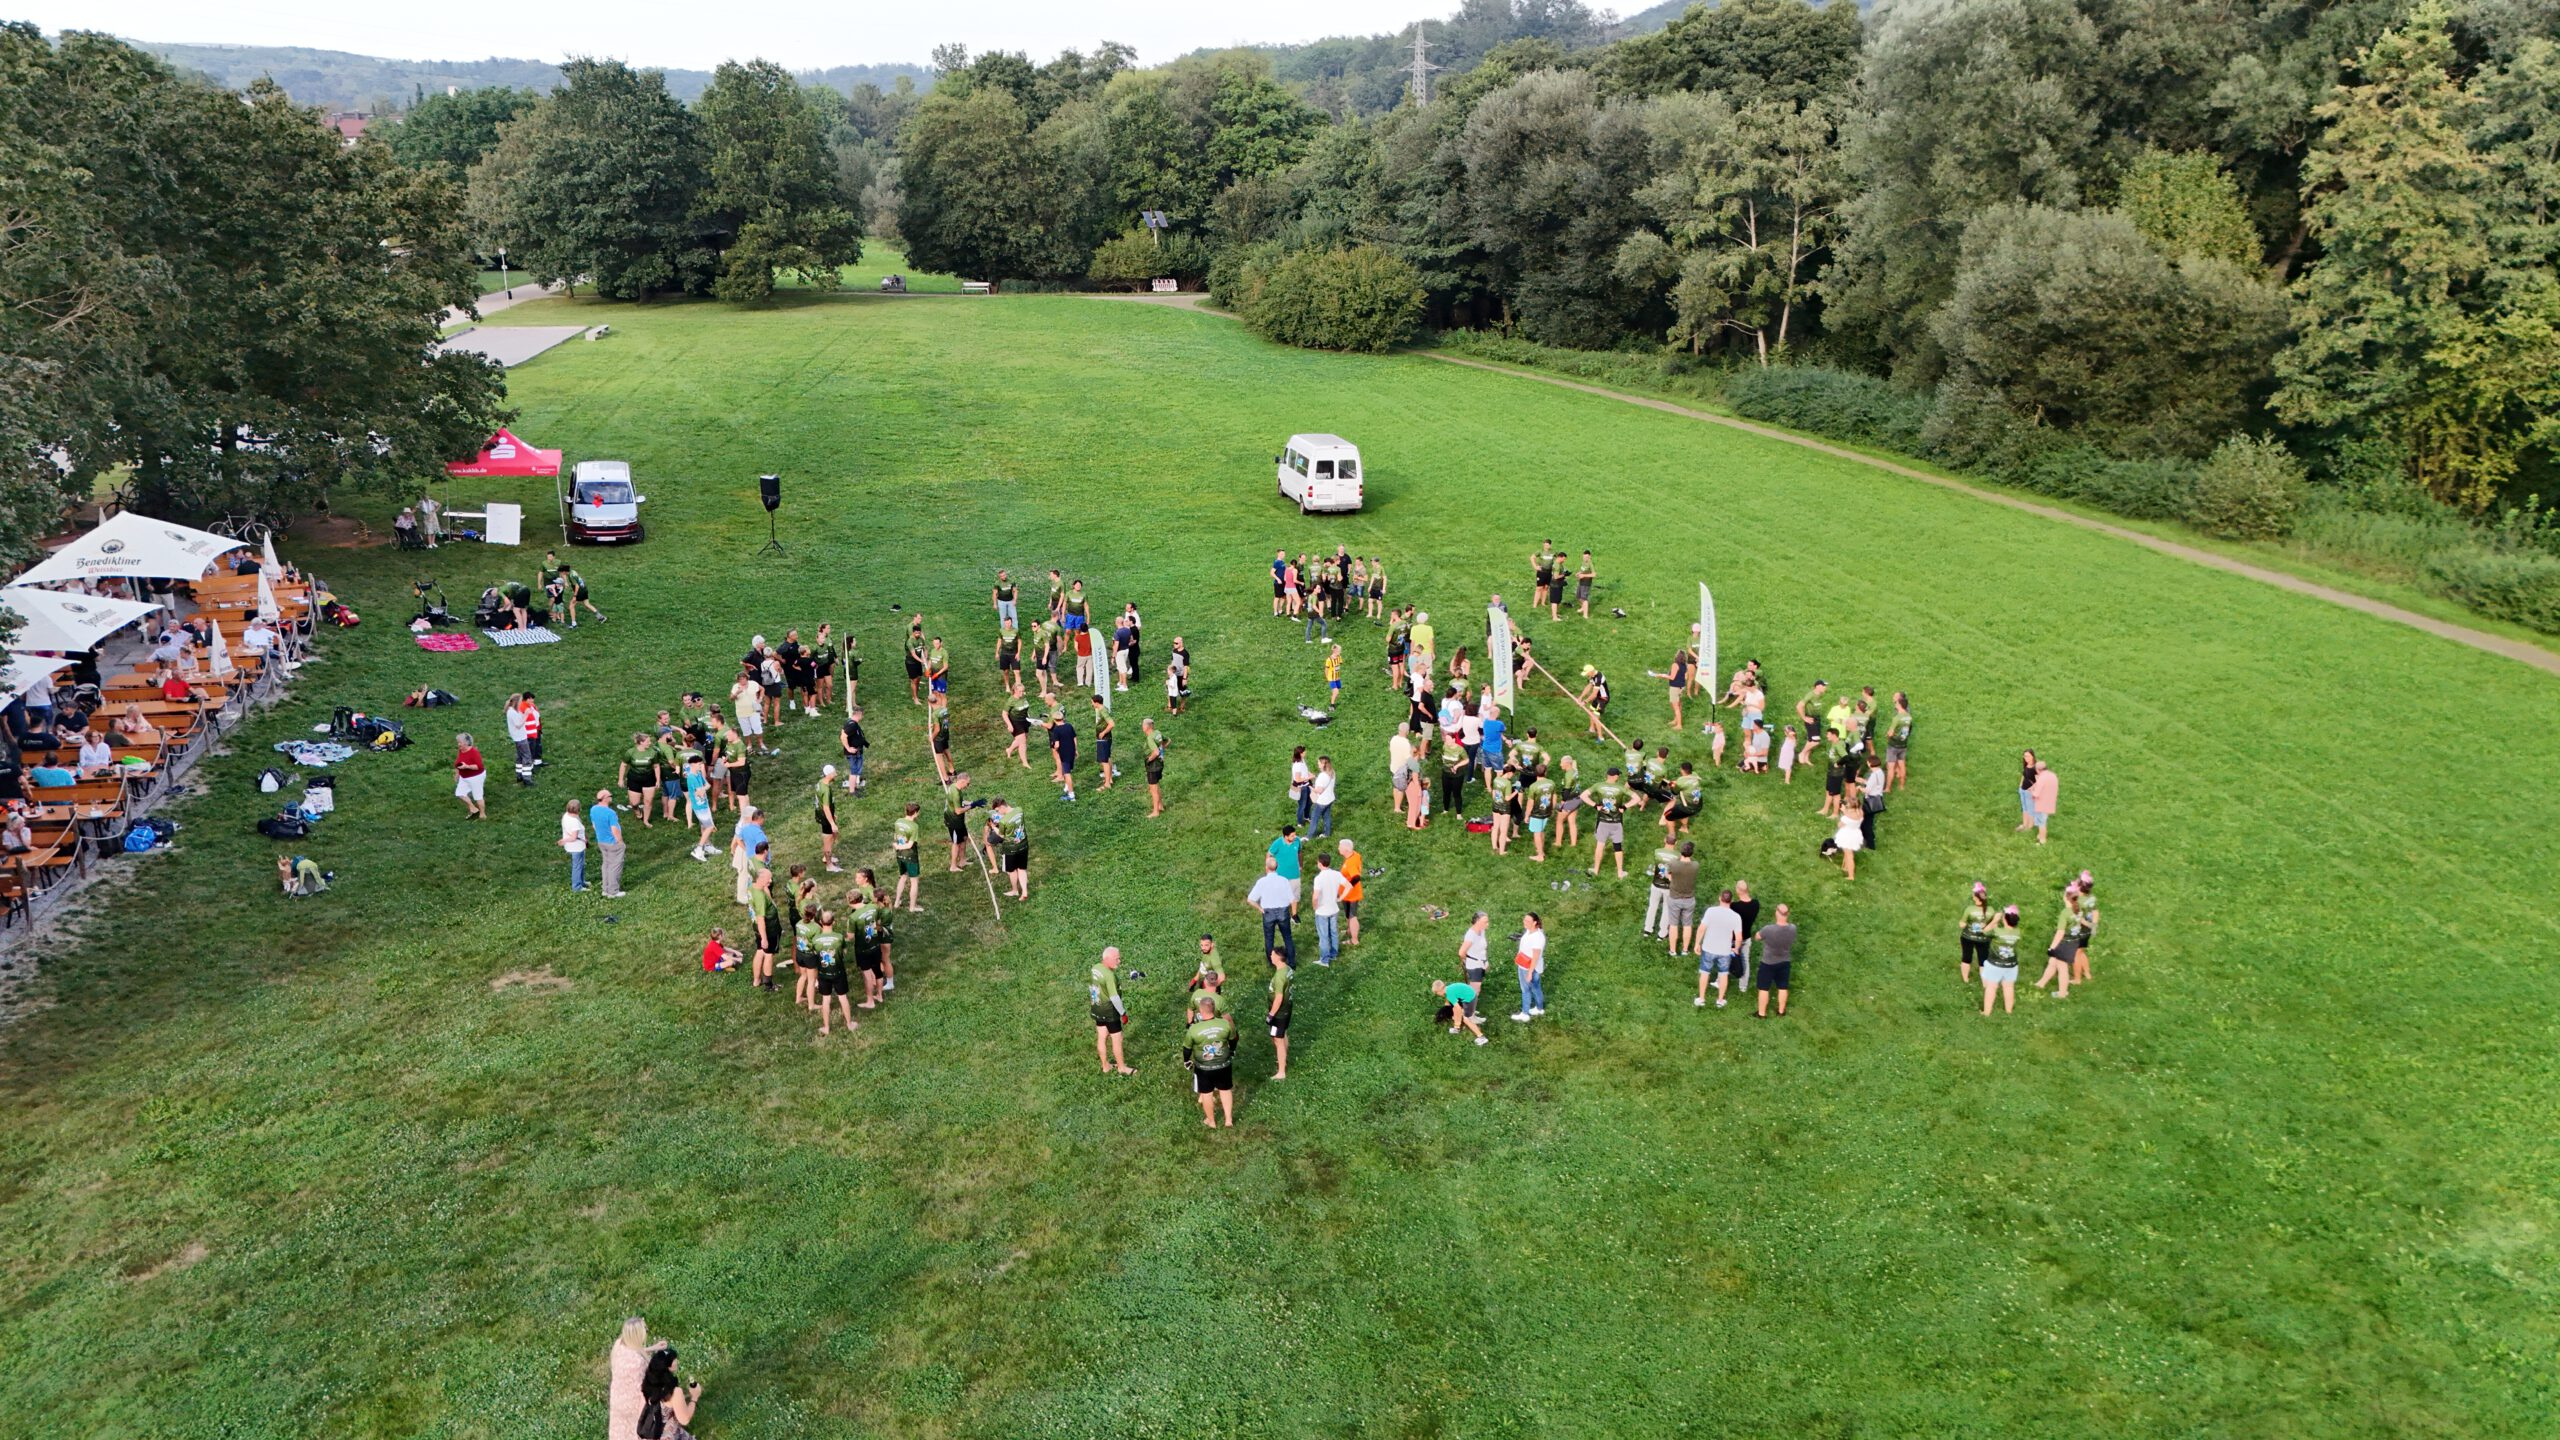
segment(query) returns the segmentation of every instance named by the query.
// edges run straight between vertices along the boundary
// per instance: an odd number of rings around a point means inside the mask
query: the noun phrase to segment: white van
[[[1295,502],[1303,513],[1318,511],[1357,511],[1362,507],[1363,479],[1360,451],[1350,442],[1332,434],[1301,434],[1290,437],[1283,452],[1275,458],[1278,489],[1282,498]]]
[[[601,460],[577,462],[564,501],[566,509],[564,520],[569,539],[574,542],[597,543],[637,542],[646,536],[638,513],[646,498],[635,493],[627,461]]]

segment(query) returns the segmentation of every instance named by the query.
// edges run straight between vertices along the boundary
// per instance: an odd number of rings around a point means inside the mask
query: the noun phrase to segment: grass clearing
[[[1422,359],[1287,352],[1215,317],[1061,296],[913,305],[859,293],[743,314],[707,304],[528,303],[492,323],[612,322],[609,341],[551,351],[512,377],[527,440],[633,463],[651,503],[646,545],[577,556],[611,621],[556,646],[429,656],[402,634],[412,556],[315,555],[366,619],[218,764],[185,838],[48,963],[56,1004],[0,1037],[0,1217],[21,1425],[37,1434],[588,1435],[614,1325],[643,1312],[710,1381],[709,1435],[1913,1434],[2530,1435],[2560,1406],[2552,1028],[2560,837],[2521,786],[2560,763],[2560,680],[2415,632],[1787,445]],[[1468,641],[1486,589],[1520,598],[1538,541],[1596,550],[1612,622],[1526,622],[1549,666],[1604,664],[1628,738],[1661,736],[1660,668],[1709,579],[1728,657],[1762,657],[1782,705],[1820,677],[1914,696],[1913,778],[1853,885],[1816,857],[1818,785],[1718,774],[1699,831],[1714,876],[1746,875],[1804,927],[1794,1018],[1692,1010],[1693,967],[1639,943],[1640,880],[1583,885],[1448,829],[1392,829],[1380,783],[1395,705],[1375,671],[1382,631],[1353,626],[1345,714],[1319,733],[1291,713],[1321,695],[1319,649],[1268,616],[1268,555],[1340,537]],[[954,647],[957,745],[987,791],[1029,801],[1035,894],[996,928],[975,877],[926,874],[927,915],[899,929],[900,991],[850,1042],[692,962],[708,924],[737,924],[726,875],[664,828],[634,832],[626,902],[568,895],[554,838],[561,801],[609,780],[613,746],[681,690],[720,682],[749,634],[836,620],[861,640],[875,787],[845,814],[849,861],[884,860],[889,816],[930,774],[895,646],[919,606]],[[1150,657],[1188,637],[1198,700],[1171,728],[1167,817],[1148,823],[1140,783],[1065,806],[1037,774],[1001,771],[987,583],[996,565],[1082,575],[1099,605],[1143,604]],[[1288,747],[1305,741],[1344,771],[1340,823],[1375,865],[1364,946],[1301,981],[1290,1080],[1272,1085],[1267,1040],[1245,1046],[1236,1130],[1207,1137],[1172,1055],[1182,957],[1206,927],[1234,962],[1253,946],[1241,895],[1281,820]],[[407,716],[418,746],[341,766],[340,810],[305,847],[341,874],[323,901],[277,901],[253,778],[272,742],[432,680],[466,706]],[[1951,965],[1964,884],[1980,876],[2044,938],[2063,877],[2087,866],[2106,884],[2095,986],[1987,1023]],[[1548,916],[1552,1017],[1476,1050],[1428,1027],[1427,996],[1473,907]],[[449,797],[450,731],[499,734],[498,701],[526,685],[543,694],[552,766],[473,827]],[[1267,457],[1294,430],[1338,430],[1367,452],[1369,510],[1305,521],[1273,497]],[[805,800],[833,726],[796,718],[756,779],[786,861],[815,852]],[[1081,975],[1105,942],[1130,951],[1133,1081],[1094,1077]],[[2018,747],[2052,758],[2064,787],[2051,848],[2011,835]],[[540,558],[532,549],[432,557],[455,600]],[[783,560],[758,560],[761,470],[784,475]],[[448,500],[522,499],[538,543],[551,487],[458,481]],[[1524,708],[1551,741],[1580,727],[1551,693]],[[1158,711],[1161,679],[1132,689],[1122,723]]]

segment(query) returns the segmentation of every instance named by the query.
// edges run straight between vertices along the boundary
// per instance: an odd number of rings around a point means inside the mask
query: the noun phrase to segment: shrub
[[[1195,237],[1181,234],[1165,235],[1160,241],[1142,229],[1134,229],[1098,246],[1088,270],[1088,280],[1096,285],[1146,290],[1154,278],[1164,277],[1196,282],[1209,268],[1204,245]]]
[[[2224,441],[2201,466],[2194,477],[2193,502],[2187,517],[2207,533],[2230,539],[2274,539],[2291,533],[2306,490],[2304,468],[2282,444],[2269,439],[2235,436]]]
[[[1408,263],[1376,247],[1363,246],[1340,250],[1295,252],[1261,273],[1249,267],[1238,284],[1238,306],[1246,322],[1266,337],[1285,343],[1326,350],[1379,352],[1410,340],[1423,312],[1424,294],[1418,275]]]
[[[1504,364],[1515,365],[1622,388],[1714,399],[1719,393],[1725,372],[1699,363],[1685,354],[1656,349],[1595,351],[1569,349],[1479,330],[1441,331],[1434,348]]]
[[[1996,478],[2042,494],[2085,502],[2121,515],[2143,519],[2183,518],[2192,500],[2195,468],[2187,462],[2171,459],[2122,461],[2086,445],[2050,445],[1998,473]]]
[[[1725,378],[1723,397],[1737,414],[1790,428],[1887,449],[1924,454],[1923,433],[1932,408],[1928,397],[1897,388],[1886,380],[1854,372],[1807,366],[1776,366],[1740,370]]]
[[[2439,551],[2426,560],[2427,576],[2446,596],[2483,615],[2518,623],[2546,633],[2560,633],[2560,557],[2534,552],[2502,552],[2474,545]]]

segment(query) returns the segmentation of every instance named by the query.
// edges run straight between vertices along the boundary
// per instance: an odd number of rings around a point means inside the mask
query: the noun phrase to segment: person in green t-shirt
[[[864,1009],[876,1009],[883,996],[886,935],[882,909],[873,890],[863,886],[849,896],[851,909],[847,921],[855,966],[862,976],[865,997],[859,1006]]]
[[[2075,923],[2070,938],[2073,946],[2072,969],[2072,983],[2081,984],[2090,981],[2090,948],[2099,919],[2098,906],[2094,892],[2094,880],[2090,872],[2083,870],[2078,877],[2079,897]]]
[[[1704,780],[1696,773],[1692,762],[1682,761],[1667,787],[1671,799],[1660,819],[1667,837],[1688,833],[1691,821],[1702,809]]]
[[[1541,763],[1527,771],[1533,777],[1524,789],[1525,824],[1533,843],[1533,861],[1543,863],[1546,858],[1546,832],[1555,814],[1558,787]]]
[[[636,812],[644,828],[651,828],[651,810],[661,786],[660,756],[657,743],[645,732],[633,732],[628,750],[621,760],[619,782],[626,795],[626,804]]]
[[[1584,792],[1581,798],[1593,806],[1595,817],[1595,842],[1590,874],[1597,877],[1604,853],[1615,854],[1617,878],[1625,878],[1623,821],[1633,798],[1633,793],[1624,782],[1622,772],[1618,767],[1610,767],[1601,783]]]
[[[1166,740],[1150,718],[1141,721],[1143,770],[1151,804],[1148,818],[1155,818],[1163,813],[1162,785]]]
[[[1492,853],[1499,855],[1505,854],[1512,835],[1512,821],[1520,790],[1517,770],[1507,765],[1491,772],[1488,788],[1492,804],[1490,837]]]
[[[941,798],[942,813],[950,848],[948,871],[957,874],[962,868],[963,851],[971,843],[967,815],[971,803],[964,794],[971,781],[970,775],[964,771],[955,775],[937,787]]]
[[[1275,949],[1269,953],[1270,975],[1269,990],[1270,998],[1266,1018],[1276,1054],[1276,1067],[1273,1080],[1286,1079],[1289,1047],[1288,1036],[1293,1010],[1292,984],[1295,969],[1281,950]]]
[[[1809,759],[1812,750],[1819,746],[1822,736],[1822,715],[1828,693],[1827,681],[1819,681],[1796,703],[1795,712],[1804,737],[1804,749],[1799,758],[1800,763]]]
[[[1026,821],[1023,812],[999,796],[987,819],[984,832],[989,851],[1000,855],[1000,865],[1011,899],[1028,900],[1028,845]]]
[[[847,1030],[858,1028],[851,1011],[848,980],[842,953],[843,936],[835,929],[836,918],[833,910],[821,911],[809,945],[816,962],[818,1002],[822,1035],[831,1034],[831,1016],[840,1009]]]
[[[874,904],[876,913],[874,921],[880,960],[880,976],[879,995],[895,991],[893,931],[895,906],[881,900],[875,872],[867,867],[856,871],[857,891]]]
[[[1192,1021],[1185,1031],[1182,1053],[1183,1064],[1191,1071],[1206,1127],[1218,1128],[1221,1109],[1226,1127],[1232,1128],[1234,1101],[1233,1065],[1237,1032],[1233,1019],[1218,1014],[1205,996],[1192,1009]]]
[[[2066,886],[2053,938],[2048,949],[2048,964],[2034,987],[2041,990],[2048,984],[2057,984],[2056,998],[2066,998],[2074,978],[2074,963],[2083,940],[2080,918],[2080,883],[2075,879]]]
[[[1892,697],[1893,711],[1887,725],[1885,747],[1887,791],[1907,787],[1907,756],[1912,724],[1912,716],[1906,693],[1897,691]]]
[[[893,852],[897,865],[898,879],[891,905],[903,905],[912,912],[921,912],[920,893],[920,804],[910,801],[904,808],[904,813],[892,824]]]
[[[1984,995],[1984,1017],[1990,1014],[1995,992],[2001,999],[2005,1013],[2014,1012],[2014,984],[2018,972],[2019,914],[2016,906],[2009,906],[1986,930],[1987,943],[1981,973]]]
[[[824,765],[814,793],[814,819],[821,836],[823,869],[828,873],[841,873],[841,866],[836,862],[837,821],[834,805],[834,795],[836,788],[837,767],[831,763]]]
[[[1213,937],[1204,933],[1200,938],[1199,958],[1193,975],[1187,983],[1182,1007],[1186,1020],[1192,1008],[1203,995],[1214,998],[1219,1014],[1228,1013],[1228,1004],[1221,993],[1225,977]]]
[[[1123,1035],[1128,1021],[1128,1012],[1120,992],[1118,981],[1121,953],[1117,947],[1107,947],[1089,973],[1089,1004],[1096,1031],[1096,1047],[1102,1073],[1126,1075],[1135,1073],[1125,1062]]]
[[[1973,979],[1975,965],[1988,963],[1989,933],[1998,918],[1998,911],[1989,904],[1987,886],[1979,881],[1972,886],[1969,905],[1960,918],[1959,933],[1960,947],[1959,970],[1960,980],[1969,984]]]
[[[1646,872],[1649,885],[1648,900],[1641,934],[1649,938],[1667,938],[1670,920],[1668,904],[1671,866],[1680,858],[1667,833],[1650,858]]]
[[[1453,982],[1433,981],[1430,992],[1439,1003],[1436,1022],[1447,1024],[1449,1033],[1458,1033],[1462,1027],[1474,1034],[1474,1043],[1480,1046],[1488,1043],[1476,1013],[1479,989],[1475,983],[1463,980]]]

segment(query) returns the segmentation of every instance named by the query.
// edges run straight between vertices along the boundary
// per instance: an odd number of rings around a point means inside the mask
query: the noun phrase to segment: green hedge
[[[1425,297],[1418,273],[1401,259],[1373,246],[1294,252],[1265,267],[1248,263],[1234,286],[1238,310],[1248,325],[1273,340],[1314,349],[1375,352],[1390,350],[1411,338],[1420,320]]]
[[[2560,557],[2534,552],[2501,552],[2474,545],[2439,551],[2426,559],[2427,576],[2444,595],[2479,613],[2551,633],[2560,633]]]
[[[1727,376],[1722,392],[1726,403],[1741,416],[1853,442],[1915,454],[1928,454],[1924,436],[1933,408],[1930,398],[1904,390],[1879,377],[1820,367],[1779,366],[1739,370]]]

